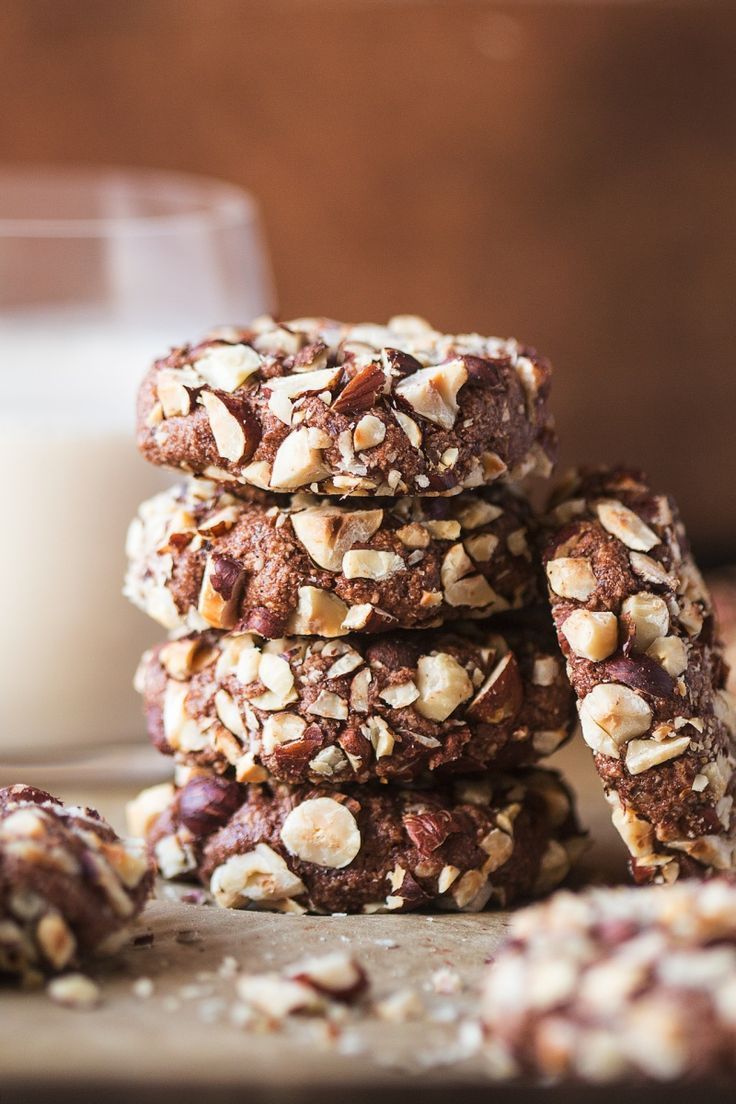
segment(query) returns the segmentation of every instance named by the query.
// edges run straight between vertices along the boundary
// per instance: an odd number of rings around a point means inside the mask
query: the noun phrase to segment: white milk
[[[0,317],[0,468],[4,493],[0,514],[0,577],[2,581],[3,644],[0,650],[0,757],[33,757],[40,752],[135,740],[144,734],[140,703],[131,683],[139,655],[160,633],[121,597],[125,531],[140,501],[174,478],[151,468],[138,456],[133,437],[135,389],[149,361],[167,349],[171,335],[135,333],[87,318],[28,316]]]

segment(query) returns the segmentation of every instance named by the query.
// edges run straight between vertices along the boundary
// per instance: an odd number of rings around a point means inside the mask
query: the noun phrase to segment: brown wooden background
[[[660,484],[678,493],[701,554],[712,561],[736,557],[734,306],[736,229],[736,5],[705,3],[498,4],[449,0],[5,0],[0,8],[0,149],[5,160],[135,164],[209,173],[248,185],[262,198],[283,313],[322,312],[359,319],[417,310],[442,326],[520,335],[551,355],[558,369],[555,399],[566,461],[620,459],[645,464]]]

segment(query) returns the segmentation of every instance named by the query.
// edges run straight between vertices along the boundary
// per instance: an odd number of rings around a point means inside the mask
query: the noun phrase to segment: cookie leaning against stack
[[[515,341],[439,333],[419,319],[402,317],[379,327],[308,318],[280,325],[268,318],[178,349],[156,363],[142,384],[138,409],[138,443],[147,459],[197,477],[143,505],[129,533],[126,595],[174,635],[143,658],[138,679],[154,744],[177,759],[180,789],[156,788],[136,801],[131,811],[166,876],[201,876],[220,904],[320,911],[415,908],[432,901],[467,910],[545,890],[565,878],[580,837],[568,793],[552,772],[522,770],[562,744],[570,732],[572,696],[543,627],[514,625],[514,612],[540,602],[530,508],[508,479],[550,472],[556,444],[548,409],[550,367]],[[478,623],[503,613],[505,624]]]
[[[549,519],[551,530],[544,556],[551,605],[560,642],[576,694],[583,737],[592,750],[616,826],[630,851],[633,872],[639,881],[665,880],[733,870],[736,863],[736,718],[732,697],[725,689],[726,673],[708,592],[690,554],[685,532],[673,499],[653,493],[641,473],[620,469],[604,469],[573,477],[559,497]]]

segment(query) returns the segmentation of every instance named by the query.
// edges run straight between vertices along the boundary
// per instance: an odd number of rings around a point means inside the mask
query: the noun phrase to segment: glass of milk
[[[138,457],[134,441],[134,405],[137,385],[148,364],[172,345],[199,337],[215,325],[246,320],[273,308],[273,290],[258,211],[252,198],[236,187],[212,180],[150,171],[0,169],[0,466],[4,488],[0,544],[3,626],[0,654],[0,761],[65,759],[71,752],[143,740],[141,705],[131,683],[140,652],[162,634],[121,597],[125,531],[140,501],[177,476],[154,470]]]

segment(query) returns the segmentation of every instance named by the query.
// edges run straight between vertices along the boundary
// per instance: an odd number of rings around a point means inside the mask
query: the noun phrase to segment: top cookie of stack
[[[485,338],[477,334],[445,335],[413,316],[396,316],[384,326],[369,324],[349,325],[322,318],[302,318],[284,324],[262,317],[246,328],[228,328],[215,332],[196,345],[183,345],[155,363],[142,384],[138,407],[138,446],[150,462],[214,480],[230,489],[253,487],[281,493],[307,489],[323,495],[360,496],[450,495],[506,477],[517,479],[529,474],[549,475],[556,452],[556,440],[548,407],[551,369],[547,361],[512,339]]]

